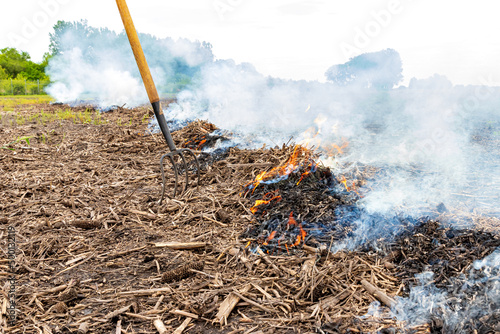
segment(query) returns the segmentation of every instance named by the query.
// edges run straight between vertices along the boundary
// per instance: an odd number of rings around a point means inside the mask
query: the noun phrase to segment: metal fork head
[[[176,195],[179,184],[179,174],[184,170],[185,176],[185,184],[183,192],[187,190],[189,183],[189,172],[188,165],[186,159],[185,154],[189,155],[193,157],[196,165],[197,179],[197,190],[200,182],[200,165],[198,159],[195,154],[191,149],[186,148],[182,148],[168,153],[163,155],[160,160],[160,167],[162,179],[162,193],[159,202],[160,206],[165,196],[166,182],[164,167],[164,159],[167,158],[169,159],[172,166],[174,172],[175,182],[173,197],[177,196]],[[176,163],[176,156],[180,156],[180,163]]]

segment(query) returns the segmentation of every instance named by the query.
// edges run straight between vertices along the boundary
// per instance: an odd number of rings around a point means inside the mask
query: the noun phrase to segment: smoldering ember
[[[49,71],[54,83],[47,89],[57,102],[0,106],[0,218],[3,249],[6,255],[8,231],[15,230],[16,268],[9,268],[9,259],[3,260],[1,276],[15,279],[15,288],[6,283],[3,292],[15,290],[16,321],[9,321],[10,301],[4,293],[0,320],[4,333],[496,333],[500,332],[500,229],[499,194],[500,142],[499,89],[494,86],[456,86],[440,75],[423,80],[412,79],[408,87],[396,85],[402,80],[402,61],[395,50],[364,54],[326,70],[326,83],[284,80],[262,76],[252,65],[214,59],[209,45],[185,41],[159,40],[140,35],[161,97],[160,103],[177,149],[190,149],[194,154],[175,155],[164,160],[165,184],[161,176],[160,159],[169,150],[147,98],[125,36],[92,29],[85,38],[70,29],[63,34],[77,34],[78,38],[60,38],[62,51],[50,60]],[[164,48],[165,59],[159,59],[151,49],[153,44]],[[127,47],[123,56],[115,50]]]

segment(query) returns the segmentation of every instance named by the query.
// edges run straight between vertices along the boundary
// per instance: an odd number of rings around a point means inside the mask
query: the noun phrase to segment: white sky
[[[454,84],[479,84],[487,82],[500,86],[500,67],[497,63],[500,58],[500,21],[498,17],[500,2],[493,0],[463,1],[441,0],[308,0],[186,0],[182,1],[154,0],[127,0],[137,30],[161,37],[183,37],[210,42],[217,58],[231,58],[238,62],[250,62],[263,74],[284,78],[324,81],[324,72],[332,65],[346,62],[350,56],[390,48],[396,49],[402,57],[406,84],[412,77],[425,78],[437,73],[447,76]],[[0,48],[13,46],[30,53],[35,61],[40,61],[44,52],[48,51],[49,34],[57,20],[74,21],[86,18],[91,26],[107,27],[116,31],[124,29],[114,0],[30,0],[14,1],[0,0]],[[373,13],[391,13],[382,24],[377,22]],[[358,48],[354,54],[341,51],[349,45]],[[358,33],[367,29],[370,35],[364,39]]]

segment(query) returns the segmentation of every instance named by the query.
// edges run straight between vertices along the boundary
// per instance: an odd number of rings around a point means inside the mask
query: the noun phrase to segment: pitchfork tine
[[[196,164],[197,176],[197,189],[199,189],[200,177],[200,165],[198,160],[196,156],[192,150],[185,148],[184,149],[180,149],[182,150],[180,151],[187,152],[192,155]]]
[[[164,170],[164,166],[163,161],[165,157],[169,158],[172,164],[172,167],[174,171],[175,179],[174,194],[173,196],[175,197],[177,191],[178,179],[178,171],[176,166],[175,161],[170,152],[162,156],[160,160],[160,165],[162,180],[162,191],[161,198],[159,202],[160,206],[162,202],[165,194],[166,180]]]
[[[170,152],[162,156],[160,160],[160,166],[162,178],[162,195],[159,204],[161,204],[165,194],[166,181],[165,176],[163,162],[165,157],[169,157],[171,163],[174,171],[175,178],[174,197],[177,193],[179,169],[175,161],[175,155],[179,155],[182,161],[183,167],[186,174],[186,183],[184,189],[186,191],[189,183],[188,166],[185,158],[183,152],[188,152],[194,157],[197,167],[198,183],[197,188],[200,180],[200,167],[199,162],[194,152],[186,148],[177,150],[164,116],[160,104],[160,100],[143,51],[127,5],[125,0],[116,0],[117,5],[134,55],[142,78],[157,121],[170,150]]]
[[[189,178],[188,171],[188,167],[184,156],[182,152],[183,151],[179,151],[179,155],[180,155],[183,162],[183,166],[185,171],[186,179],[185,188],[184,186],[184,191],[186,191],[188,186]],[[174,196],[175,198],[175,195]]]
[[[197,189],[199,188],[200,176],[200,167],[199,162],[194,152],[187,148],[183,148],[163,155],[160,160],[160,165],[162,180],[162,193],[158,204],[162,205],[161,204],[165,196],[166,180],[164,170],[164,164],[163,162],[165,157],[169,158],[172,165],[173,171],[174,169],[175,183],[173,197],[175,197],[177,193],[178,183],[178,178],[179,172],[174,156],[178,154],[181,158],[183,166],[186,176],[184,191],[186,191],[189,183],[188,165],[183,152],[186,152],[192,155],[196,164],[197,172]]]

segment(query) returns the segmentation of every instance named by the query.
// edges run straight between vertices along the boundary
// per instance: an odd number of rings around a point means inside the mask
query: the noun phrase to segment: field
[[[52,97],[48,95],[24,95],[26,96],[19,95],[14,96],[0,96],[0,107],[3,112],[9,111],[13,111],[17,106],[24,105],[22,106],[37,104],[41,104],[48,103],[53,101]]]
[[[2,261],[0,276],[15,278],[10,289],[16,302],[16,322],[8,322],[8,297],[4,294],[0,322],[5,333],[160,333],[204,333],[438,333],[444,325],[438,320],[409,328],[389,315],[389,306],[394,305],[398,296],[407,296],[415,275],[428,267],[436,271],[435,281],[438,287],[459,286],[474,260],[488,256],[500,245],[498,219],[474,219],[482,229],[451,231],[434,221],[421,221],[416,230],[410,228],[383,250],[363,249],[333,253],[327,250],[330,243],[349,234],[353,226],[346,224],[319,234],[300,223],[299,217],[328,217],[337,208],[353,200],[353,192],[333,195],[324,191],[324,184],[335,177],[319,167],[315,172],[307,163],[300,179],[261,187],[255,194],[246,188],[262,171],[287,164],[296,151],[293,145],[257,150],[230,149],[217,155],[200,154],[202,176],[199,188],[193,186],[180,196],[165,199],[160,206],[161,182],[159,160],[168,149],[162,136],[147,129],[152,110],[147,106],[130,109],[117,108],[103,114],[93,108],[48,104],[51,98],[41,97],[0,97],[0,222],[2,226],[2,248],[7,249],[7,234],[15,229],[15,275],[9,273],[10,260]],[[198,120],[173,133],[176,143],[198,150],[208,144],[213,125]],[[480,315],[466,323],[487,334],[498,329],[498,314]],[[281,190],[280,203],[273,206],[273,198],[259,208],[256,199]],[[262,227],[271,215],[280,216],[286,225]],[[285,247],[271,237],[273,228],[291,240]],[[476,291],[460,295],[464,302],[485,297]],[[366,315],[374,301],[381,301],[380,313]],[[170,173],[167,179],[167,193],[174,188]],[[306,162],[313,158],[306,153],[300,156]]]

